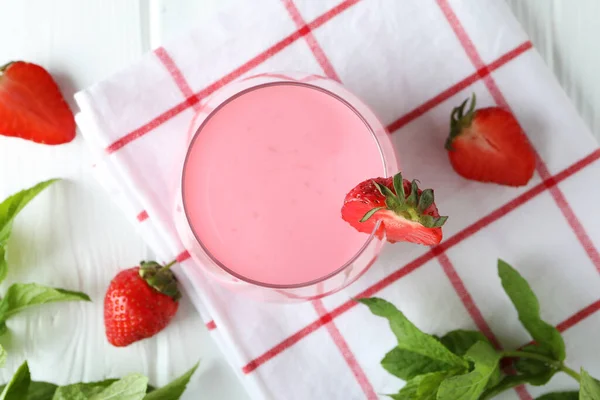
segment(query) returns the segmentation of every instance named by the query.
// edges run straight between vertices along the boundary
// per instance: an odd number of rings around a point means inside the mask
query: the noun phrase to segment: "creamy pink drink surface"
[[[338,270],[358,252],[369,237],[356,231],[341,218],[341,208],[346,194],[362,180],[384,175],[384,167],[379,147],[369,128],[356,112],[341,100],[313,86],[288,83],[279,83],[254,88],[234,98],[212,113],[191,144],[183,176],[183,201],[190,225],[198,240],[212,257],[239,277],[262,284],[273,285],[298,285],[313,282]]]

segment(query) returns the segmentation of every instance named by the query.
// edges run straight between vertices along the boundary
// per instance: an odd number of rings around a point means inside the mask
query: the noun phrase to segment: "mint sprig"
[[[5,321],[21,311],[33,306],[54,302],[73,301],[90,301],[89,297],[84,293],[49,287],[33,283],[16,283],[10,286],[5,296],[0,301],[0,335],[4,334],[7,329]],[[58,179],[52,179],[40,183],[30,188],[21,191],[5,199],[0,205],[0,283],[6,278],[8,271],[7,252],[8,242],[10,238],[14,221],[20,211],[39,194]]]
[[[564,341],[559,331],[553,326],[542,320],[540,316],[540,306],[537,298],[527,282],[516,270],[504,261],[498,260],[498,273],[501,279],[502,285],[505,291],[511,300],[517,311],[522,324],[539,346],[541,346],[544,352],[549,352],[554,359],[561,361],[565,360],[565,346]]]
[[[148,378],[140,374],[131,374],[119,379],[108,379],[103,381],[87,383],[77,383],[59,387],[51,383],[31,381],[28,365],[26,361],[18,369],[8,384],[0,387],[0,400],[137,400],[178,400],[184,392],[186,387],[197,368],[198,363],[181,376],[161,388],[156,389],[148,384]]]
[[[6,256],[6,249],[8,240],[12,232],[13,222],[16,217],[22,209],[42,191],[56,181],[56,179],[52,179],[40,183],[28,189],[26,189],[14,194],[3,201],[0,205],[0,283],[5,279],[8,271]]]
[[[373,314],[388,319],[390,326],[398,341],[397,346],[385,355],[381,363],[388,372],[406,381],[406,385],[396,394],[388,395],[395,400],[467,400],[490,399],[507,390],[523,384],[544,385],[558,372],[564,372],[580,383],[580,392],[558,392],[546,394],[535,400],[600,400],[600,381],[593,378],[583,370],[579,373],[565,365],[565,344],[560,332],[553,326],[541,319],[539,301],[525,279],[512,267],[504,261],[498,260],[498,273],[505,291],[516,309],[522,324],[535,342],[518,350],[502,351],[495,349],[487,338],[479,331],[457,330],[449,332],[440,338],[423,332],[408,320],[401,311],[387,301],[377,298],[359,299],[358,301],[368,306]],[[503,360],[510,362],[515,374],[505,375],[502,371]]]

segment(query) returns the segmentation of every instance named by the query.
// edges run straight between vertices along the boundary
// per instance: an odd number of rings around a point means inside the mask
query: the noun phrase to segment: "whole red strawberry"
[[[442,226],[448,218],[440,215],[434,202],[434,193],[432,189],[420,190],[416,181],[409,182],[399,173],[393,177],[383,178],[377,178],[360,183],[346,195],[342,209],[342,218],[359,231],[365,233],[372,233],[377,223],[382,222],[376,233],[380,239],[384,237],[391,243],[403,241],[427,245],[434,245],[440,243],[442,236]]]
[[[468,99],[459,106],[453,109],[451,116],[451,131],[446,143],[450,161],[455,171],[460,175],[468,179],[484,182],[489,182],[512,186],[519,186],[526,185],[533,175],[535,167],[535,153],[517,120],[510,112],[498,107],[492,107],[475,110],[476,99],[474,93],[469,108],[465,114],[465,109]]]
[[[0,67],[0,135],[17,137],[43,144],[54,145],[66,143],[74,139],[76,131],[76,127],[73,115],[51,75],[40,66],[28,62],[16,61]]]
[[[179,305],[178,300],[181,296],[178,289],[176,280],[173,274],[169,269],[173,263],[169,264],[164,267],[155,262],[142,262],[140,267],[132,268],[119,272],[111,282],[106,293],[104,303],[104,319],[107,339],[113,346],[122,347],[143,339],[151,337],[166,327],[176,313]]]

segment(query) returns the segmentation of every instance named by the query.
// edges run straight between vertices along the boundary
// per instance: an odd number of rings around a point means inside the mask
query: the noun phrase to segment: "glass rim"
[[[215,108],[209,112],[207,116],[194,133],[188,145],[182,169],[180,187],[181,200],[185,219],[196,241],[210,260],[221,269],[233,277],[249,284],[270,289],[296,289],[308,287],[321,283],[341,273],[353,264],[364,252],[376,236],[375,234],[381,225],[381,221],[377,222],[375,227],[358,251],[340,267],[326,275],[310,281],[296,284],[275,284],[253,280],[246,277],[232,270],[226,266],[214,256],[204,244],[195,230],[192,225],[186,208],[185,185],[186,169],[192,148],[201,131],[210,120],[222,108],[234,100],[252,91],[261,89],[265,87],[283,85],[299,86],[320,91],[335,98],[344,104],[358,116],[368,129],[378,148],[381,158],[384,171],[383,172],[384,177],[388,178],[387,165],[388,161],[386,159],[380,142],[373,128],[362,114],[351,104],[346,100],[337,94],[318,86],[303,82],[298,82],[281,78],[276,78],[281,80],[274,82],[270,82],[260,83],[240,91],[229,97]],[[377,117],[375,116],[380,125],[384,127]],[[331,80],[329,78],[323,77],[323,79]]]

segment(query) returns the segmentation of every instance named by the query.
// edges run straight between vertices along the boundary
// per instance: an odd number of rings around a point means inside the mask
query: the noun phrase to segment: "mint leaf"
[[[543,321],[540,316],[540,309],[538,300],[528,283],[514,268],[502,260],[498,260],[498,272],[502,282],[502,286],[514,305],[517,311],[522,324],[539,346],[547,346],[551,351],[554,359],[562,362],[565,358],[565,345],[562,337],[559,331],[553,326]]]
[[[579,400],[600,400],[600,382],[592,377],[582,368],[581,373]]]
[[[7,353],[3,346],[0,345],[0,367],[3,367],[5,364],[7,356]]]
[[[528,382],[527,377],[519,375],[513,375],[509,376],[505,376],[495,385],[487,387],[480,399],[490,399],[499,394],[509,389],[514,387],[519,386]]]
[[[557,392],[545,394],[535,399],[536,400],[578,400],[579,396],[578,392],[574,391],[570,391],[572,392]]]
[[[489,341],[485,335],[478,331],[460,330],[454,330],[445,334],[440,340],[443,345],[455,354],[459,356],[463,356],[476,342],[481,341],[489,343]]]
[[[30,382],[29,389],[27,393],[27,397],[23,400],[52,400],[54,394],[57,388],[57,386],[53,384],[45,382],[34,382]],[[3,391],[6,385],[0,385],[0,392]]]
[[[18,369],[4,389],[0,395],[0,400],[21,400],[26,399],[30,383],[30,374],[27,362],[24,362]]]
[[[388,319],[390,326],[398,341],[398,348],[411,351],[412,352],[449,365],[464,368],[468,368],[466,361],[451,352],[432,336],[425,333],[420,330],[406,318],[402,312],[397,309],[394,305],[380,298],[366,298],[357,300],[368,306],[371,312],[376,315]]]
[[[395,400],[432,400],[436,398],[436,394],[440,385],[448,376],[451,376],[456,372],[452,371],[440,371],[442,372],[437,372],[420,375],[408,381],[404,387],[400,390],[398,394],[388,395]]]
[[[185,390],[188,383],[191,377],[194,373],[198,367],[199,363],[197,363],[189,370],[181,376],[177,378],[173,381],[167,385],[153,391],[145,396],[143,400],[175,400],[179,399]]]
[[[439,400],[477,400],[484,391],[491,377],[499,366],[500,354],[489,344],[485,342],[477,342],[466,352],[465,357],[471,360],[474,365],[474,369],[469,373],[449,378],[443,381],[439,388],[437,398]]]
[[[110,379],[102,381],[85,383],[78,383],[60,387],[56,391],[52,400],[80,400],[78,399],[86,400],[95,395],[100,393],[112,384],[118,381],[118,379]]]
[[[396,347],[386,354],[380,364],[391,374],[407,381],[419,375],[450,369],[452,366],[444,362],[441,362],[420,354],[415,353],[411,351]]]
[[[25,284],[17,283],[10,286],[5,296],[0,302],[0,325],[5,329],[5,321],[14,315],[30,307],[47,303],[69,301],[90,301],[90,298],[84,293],[52,288],[34,283],[29,283]]]
[[[100,392],[89,397],[89,400],[142,400],[146,394],[146,391],[148,382],[148,378],[139,374],[131,374],[113,383]]]
[[[53,384],[45,382],[31,382],[29,386],[28,394],[27,395],[26,400],[51,400],[57,388],[57,386]]]
[[[552,368],[545,363],[541,361],[528,358],[518,358],[514,364],[516,370],[526,376],[528,383],[538,386],[546,384],[552,377],[556,373],[556,369]],[[521,351],[543,355],[552,358],[552,351],[535,345],[528,345],[523,347]]]
[[[28,189],[23,190],[5,199],[0,205],[0,247],[3,247],[6,243],[11,234],[13,220],[22,209],[34,198],[42,191],[51,184],[57,180],[53,179],[38,184]]]
[[[5,246],[0,245],[0,283],[6,278],[8,271],[8,267],[7,263]]]

